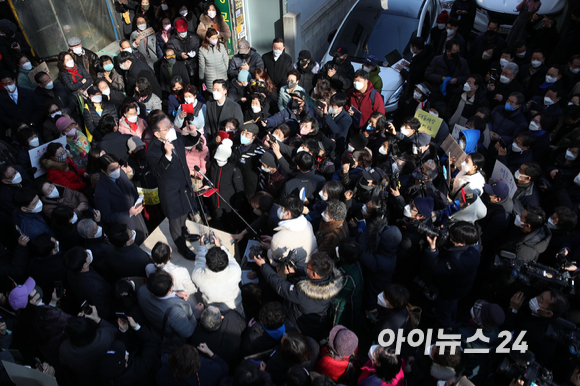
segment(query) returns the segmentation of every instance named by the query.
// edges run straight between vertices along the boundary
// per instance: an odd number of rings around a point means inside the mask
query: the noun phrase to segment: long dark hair
[[[211,46],[211,43],[209,43],[209,39],[210,37],[218,35],[218,31],[213,28],[209,28],[206,33],[206,35],[202,42],[202,47],[209,51],[209,47]],[[221,52],[221,49],[220,45],[223,45],[218,38],[218,42],[216,46],[217,50]]]

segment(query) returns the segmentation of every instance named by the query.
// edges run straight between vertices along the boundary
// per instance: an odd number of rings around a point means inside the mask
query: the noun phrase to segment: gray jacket
[[[149,36],[140,40],[139,46],[135,45],[136,36],[141,32],[136,30],[131,33],[130,40],[132,49],[137,50],[145,57],[147,62],[148,66],[154,69],[154,64],[158,61],[157,50],[157,39],[155,34]]]
[[[199,50],[199,78],[203,80],[209,92],[213,92],[213,80],[220,79],[227,80],[227,74],[229,59],[227,49],[222,43],[218,43],[218,46],[211,46],[206,49],[202,46]]]
[[[168,308],[175,304],[177,305],[170,313],[166,325],[165,332],[166,336],[165,348],[172,348],[183,345],[186,339],[192,335],[197,325],[197,320],[200,316],[200,311],[192,307],[190,303],[176,296],[167,298],[160,298],[152,294],[145,285],[138,290],[137,297],[139,306],[148,321],[151,328],[159,337],[163,334],[161,330],[165,313]]]

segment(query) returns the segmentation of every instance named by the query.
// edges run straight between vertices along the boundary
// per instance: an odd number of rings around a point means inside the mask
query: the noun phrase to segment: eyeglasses
[[[166,59],[171,59],[176,58],[176,55],[169,55],[171,56],[166,56]]]

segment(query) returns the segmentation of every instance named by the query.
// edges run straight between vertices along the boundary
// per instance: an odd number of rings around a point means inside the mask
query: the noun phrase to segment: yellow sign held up
[[[430,113],[420,109],[418,109],[415,114],[414,117],[418,119],[421,123],[420,132],[424,132],[428,134],[434,139],[443,121],[442,119],[431,114]]]
[[[160,203],[160,201],[158,193],[158,188],[150,189],[149,189],[138,187],[137,190],[140,195],[144,195],[144,204],[147,205],[156,205]]]

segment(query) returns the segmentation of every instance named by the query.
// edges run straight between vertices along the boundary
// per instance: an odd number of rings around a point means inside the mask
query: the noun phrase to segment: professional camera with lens
[[[437,238],[436,246],[440,248],[445,245],[449,237],[449,230],[447,227],[439,228],[424,223],[420,223],[417,228],[418,232],[432,239]]]
[[[515,351],[511,351],[509,357],[505,357],[496,371],[496,374],[506,378],[506,380],[517,379],[524,381],[524,386],[558,386],[553,380],[552,372],[535,362],[535,357],[533,353],[529,351],[522,353]]]
[[[545,336],[546,339],[557,343],[562,346],[566,346],[571,354],[571,358],[580,366],[580,342],[576,325],[562,318],[558,318],[554,324],[548,325]]]
[[[514,253],[507,251],[501,251],[500,255],[496,255],[493,268],[498,271],[507,272],[514,278],[516,283],[523,287],[525,293],[527,288],[533,288],[534,292],[537,292],[553,288],[557,289],[566,294],[574,293],[574,280],[568,271],[562,271],[531,261],[525,261],[518,259]]]

